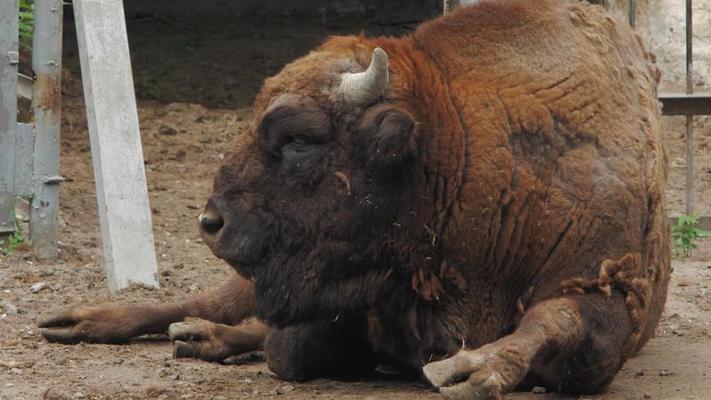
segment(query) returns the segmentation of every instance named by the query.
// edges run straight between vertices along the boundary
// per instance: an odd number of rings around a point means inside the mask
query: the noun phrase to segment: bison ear
[[[417,125],[410,113],[389,104],[381,104],[368,109],[358,123],[354,139],[356,140],[369,168],[386,173],[396,172],[402,164],[414,158],[417,153]]]

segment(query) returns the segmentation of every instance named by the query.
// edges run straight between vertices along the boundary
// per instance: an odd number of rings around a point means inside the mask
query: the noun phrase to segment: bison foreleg
[[[189,318],[182,322],[177,322],[170,325],[169,330],[169,335],[174,345],[174,358],[198,358],[206,361],[217,362],[223,361],[228,357],[262,349],[268,328],[264,323],[255,319],[251,319],[236,326],[221,324],[195,318]]]
[[[122,305],[110,304],[99,306],[80,306],[56,313],[37,322],[42,334],[49,341],[71,344],[80,342],[119,343],[124,342],[134,337],[146,334],[166,333],[171,323],[181,321],[187,317],[197,317],[216,322],[233,325],[254,315],[254,295],[252,283],[234,273],[219,287],[199,294],[181,302],[149,305]]]
[[[611,381],[624,360],[624,342],[633,330],[622,296],[574,295],[541,302],[526,312],[515,332],[497,341],[475,350],[462,350],[453,357],[426,365],[423,370],[425,377],[448,399],[499,399],[505,393],[514,389],[526,379],[527,383],[543,385],[553,390],[582,393],[600,390]]]

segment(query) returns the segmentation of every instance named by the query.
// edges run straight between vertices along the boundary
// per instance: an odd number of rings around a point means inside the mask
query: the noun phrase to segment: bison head
[[[411,207],[413,168],[418,151],[416,122],[407,105],[388,96],[392,86],[386,52],[357,42],[346,50],[336,45],[328,45],[287,66],[276,76],[267,80],[255,103],[255,119],[249,130],[240,136],[215,177],[213,192],[198,223],[204,240],[216,255],[225,260],[244,276],[254,280],[257,296],[257,315],[273,324],[282,325],[318,318],[334,318],[339,314],[366,307],[382,290],[398,261],[397,243],[402,241],[402,227]]]

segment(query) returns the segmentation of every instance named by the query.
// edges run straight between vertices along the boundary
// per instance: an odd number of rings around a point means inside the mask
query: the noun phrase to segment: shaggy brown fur
[[[157,306],[139,319],[130,308],[75,309],[43,323],[47,339],[62,341],[114,341],[167,328],[168,323],[192,316],[233,325],[254,314],[272,328],[252,320],[236,327],[189,321],[170,330],[178,353],[212,360],[252,346],[269,330],[265,348],[271,370],[287,379],[363,374],[383,360],[419,372],[449,398],[497,398],[507,391],[535,384],[573,393],[596,392],[609,384],[623,363],[652,336],[663,309],[670,272],[669,234],[663,198],[667,162],[662,148],[656,88],[660,75],[637,35],[596,6],[570,1],[484,1],[423,25],[406,38],[335,37],[268,80],[255,103],[255,123],[250,132],[242,135],[217,175],[202,227],[206,243],[241,274],[223,287],[180,306]],[[389,55],[390,85],[381,98],[366,107],[348,106],[337,90],[342,73],[365,70],[375,47],[381,47]],[[125,330],[108,334],[99,327],[122,325]],[[130,315],[142,323],[130,329],[123,323]]]

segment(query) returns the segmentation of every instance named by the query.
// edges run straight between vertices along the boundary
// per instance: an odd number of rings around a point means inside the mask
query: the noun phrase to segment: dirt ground
[[[150,337],[120,346],[85,344],[70,346],[46,343],[40,336],[35,323],[41,314],[70,305],[114,301],[127,303],[175,301],[219,283],[227,272],[227,266],[213,256],[199,238],[195,220],[210,192],[212,176],[232,138],[240,134],[250,119],[249,108],[240,108],[252,96],[263,76],[275,72],[282,59],[293,54],[279,54],[276,43],[261,58],[262,68],[236,56],[221,61],[215,54],[220,46],[229,47],[215,35],[191,44],[196,64],[172,75],[153,64],[154,72],[135,75],[141,88],[140,115],[160,277],[160,291],[134,287],[110,297],[101,263],[101,245],[87,132],[80,85],[70,71],[65,75],[62,135],[62,175],[70,179],[61,186],[61,258],[53,264],[37,264],[28,252],[19,251],[7,257],[0,255],[0,304],[12,304],[18,313],[0,307],[0,400],[31,399],[249,399],[273,398],[296,399],[435,399],[439,397],[423,384],[388,376],[353,382],[318,380],[303,385],[276,380],[256,354],[224,364],[172,359],[170,343],[161,337]],[[711,240],[705,240],[688,260],[675,260],[666,313],[653,340],[625,366],[606,393],[579,399],[708,399],[711,388]],[[683,70],[672,65],[679,55],[679,12],[670,12],[651,18],[646,28],[665,75],[663,90],[678,90]],[[240,69],[235,86],[211,89],[205,81],[191,81],[194,89],[208,91],[196,97],[212,108],[196,104],[164,102],[186,98],[163,98],[161,92],[190,73],[210,75],[213,70],[229,71],[229,67]],[[678,214],[683,208],[683,122],[676,118],[664,119],[671,164],[668,197],[670,214]],[[697,118],[697,205],[701,215],[711,215],[711,126],[705,118]],[[131,39],[136,46],[165,54],[178,48],[165,46],[176,33],[169,25],[149,40]],[[554,394],[514,393],[507,398],[551,400],[568,398]],[[701,28],[699,48],[711,56],[711,23],[705,31]],[[291,32],[292,36],[316,38],[331,31],[320,27],[318,32]],[[711,6],[697,2],[697,15],[711,15]],[[30,286],[43,281],[48,286],[33,294]],[[684,6],[681,0],[664,0],[663,6]],[[67,46],[67,64],[73,65],[71,46]],[[136,69],[149,62],[138,57]],[[293,42],[285,41],[281,49],[293,48]],[[152,101],[151,89],[162,102]],[[709,87],[701,76],[699,88]],[[271,42],[284,39],[273,33]],[[238,45],[249,48],[247,38]],[[670,28],[677,33],[665,36]],[[158,79],[164,73],[167,83]]]

